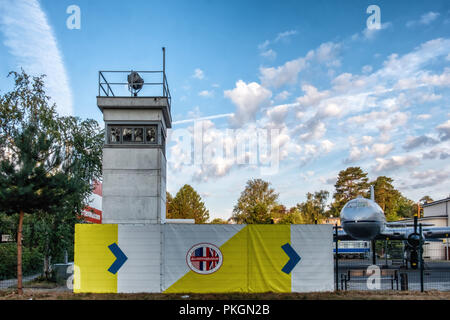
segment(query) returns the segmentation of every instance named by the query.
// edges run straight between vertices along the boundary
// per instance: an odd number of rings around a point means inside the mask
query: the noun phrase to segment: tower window
[[[158,126],[156,125],[141,126],[137,127],[133,126],[119,126],[116,125],[112,126],[108,126],[108,143],[113,144],[158,144]]]

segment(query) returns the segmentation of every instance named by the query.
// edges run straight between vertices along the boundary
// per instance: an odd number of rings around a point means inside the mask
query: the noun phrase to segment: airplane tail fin
[[[375,201],[375,196],[374,187],[372,184],[370,187],[370,199],[373,201]]]

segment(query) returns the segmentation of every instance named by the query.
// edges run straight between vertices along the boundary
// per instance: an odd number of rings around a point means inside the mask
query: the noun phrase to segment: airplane
[[[360,196],[347,202],[342,209],[340,213],[342,230],[338,230],[337,240],[357,240],[372,241],[373,245],[375,240],[403,240],[406,244],[405,248],[409,258],[410,264],[413,269],[417,269],[419,260],[418,251],[421,238],[425,241],[432,239],[438,239],[447,238],[450,234],[450,227],[430,227],[432,224],[422,224],[422,235],[420,235],[418,227],[417,215],[415,215],[413,224],[398,222],[387,222],[383,211],[379,205],[375,202],[374,195],[374,189],[371,185],[370,199]],[[375,253],[373,250],[373,264],[375,264]],[[336,241],[336,234],[333,239]]]

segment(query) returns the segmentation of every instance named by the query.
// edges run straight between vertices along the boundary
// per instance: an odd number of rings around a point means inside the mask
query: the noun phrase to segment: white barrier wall
[[[332,291],[334,287],[332,241],[332,225],[195,225],[177,224],[155,225],[84,225],[76,225],[74,292],[168,292],[289,292]]]

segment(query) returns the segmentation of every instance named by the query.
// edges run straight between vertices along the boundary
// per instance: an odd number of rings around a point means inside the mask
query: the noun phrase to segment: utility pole
[[[420,276],[420,282],[421,292],[424,292],[424,270],[423,251],[423,246],[422,229],[422,225],[420,222],[419,227],[419,231],[420,239],[419,246],[419,250]]]
[[[375,265],[376,265],[376,244],[375,240],[373,240],[371,241],[372,251],[372,264]]]
[[[338,275],[339,274],[338,267],[338,226],[339,225],[335,224],[335,288],[337,292],[339,289],[339,285],[338,280],[339,282]]]

